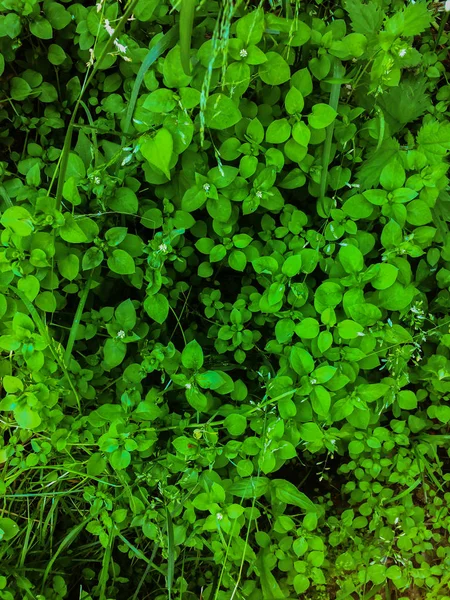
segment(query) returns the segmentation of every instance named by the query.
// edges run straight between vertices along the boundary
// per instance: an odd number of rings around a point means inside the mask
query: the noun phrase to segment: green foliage
[[[0,599],[109,599],[250,600],[449,597],[450,333],[450,215],[447,171],[450,143],[447,16],[445,3],[345,0],[341,3],[132,0],[79,3],[69,0],[0,0],[0,498]]]

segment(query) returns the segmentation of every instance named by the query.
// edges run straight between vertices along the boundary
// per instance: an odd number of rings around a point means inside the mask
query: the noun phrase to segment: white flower
[[[112,28],[108,19],[105,19],[104,25],[105,29],[110,36],[112,36],[114,33],[114,29]]]
[[[100,2],[99,1],[96,5],[97,12],[100,12],[102,8],[102,3]]]
[[[317,381],[315,378],[311,378],[313,379],[310,379],[310,383],[313,385],[314,385],[318,382]]]
[[[401,57],[401,58],[405,56],[407,52],[408,51],[404,48],[399,51],[399,57]]]
[[[124,330],[120,330],[117,334],[117,338],[122,339],[126,337],[126,334]]]
[[[162,252],[167,252],[167,248],[168,249],[166,244],[163,243],[159,245],[159,250]]]
[[[239,54],[240,54],[241,57],[244,58],[248,56],[248,53],[246,49],[241,49]]]
[[[445,12],[450,12],[450,0],[446,0],[445,5],[444,3],[444,8]]]
[[[260,191],[258,191],[257,190],[256,195],[258,198],[262,198],[263,197],[263,193]]]
[[[205,192],[209,192],[210,188],[210,184],[209,183],[205,183],[203,186],[203,188]]]
[[[101,182],[100,176],[99,178],[97,175],[94,179],[94,183],[97,185],[99,185]]]
[[[219,512],[219,513],[216,514],[217,521],[218,519],[220,522],[223,518],[223,514]]]
[[[123,54],[125,54],[127,51],[127,46],[122,45],[116,38],[114,41],[114,44],[119,52]]]
[[[187,383],[186,385],[185,383],[185,389],[190,389],[192,388],[192,384],[191,383]]]

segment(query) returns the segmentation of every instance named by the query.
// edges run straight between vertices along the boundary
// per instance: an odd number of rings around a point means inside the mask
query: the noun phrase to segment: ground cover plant
[[[450,149],[448,26],[449,3],[394,0],[328,2],[201,0],[100,0],[96,3],[67,0],[0,0],[0,599],[234,600],[450,598],[450,431],[450,200],[447,175]]]

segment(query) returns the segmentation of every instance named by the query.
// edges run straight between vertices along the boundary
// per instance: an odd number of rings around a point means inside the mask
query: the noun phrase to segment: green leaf
[[[431,120],[422,126],[418,133],[417,138],[418,150],[424,154],[431,165],[439,164],[448,154],[450,150],[450,122],[440,122],[435,120]]]
[[[289,138],[291,134],[291,127],[287,119],[284,118],[282,119],[272,121],[266,131],[265,137],[267,142],[274,144],[280,144],[286,142]]]
[[[109,269],[115,273],[122,275],[130,275],[134,273],[136,269],[134,261],[132,257],[126,251],[119,249],[115,249],[109,257],[107,262]]]
[[[9,228],[12,232],[21,237],[28,237],[34,230],[33,220],[31,214],[24,208],[20,206],[15,206],[6,209],[2,215],[0,223],[6,228]]]
[[[38,427],[41,423],[41,418],[39,414],[27,405],[19,407],[14,410],[14,416],[19,426],[24,429],[34,429]]]
[[[359,335],[363,333],[364,328],[358,323],[348,319],[344,319],[338,323],[338,332],[341,338],[346,339],[344,340],[357,338]]]
[[[285,99],[285,103],[286,111],[291,114],[301,113],[303,109],[304,105],[304,100],[302,95],[300,91],[295,87],[291,87],[287,94]]]
[[[384,16],[384,12],[378,4],[372,0],[364,4],[361,0],[346,0],[344,6],[350,17],[351,21],[352,29],[357,32],[367,35],[373,35],[379,31],[383,22]]]
[[[295,333],[300,337],[306,339],[312,339],[316,338],[319,334],[320,329],[319,323],[315,318],[307,317],[300,322],[295,328]]]
[[[295,506],[309,512],[316,512],[316,506],[305,494],[299,491],[295,485],[283,479],[273,479],[271,483],[272,490],[274,489],[276,498],[281,502]]]
[[[300,426],[300,435],[301,439],[307,442],[315,442],[323,438],[323,434],[319,426],[315,423],[305,423]]]
[[[49,21],[42,17],[38,16],[30,23],[29,27],[32,34],[37,37],[45,40],[53,38],[53,30],[51,25]]]
[[[304,575],[300,574],[296,574],[293,581],[294,588],[297,594],[303,594],[307,591],[310,586],[310,581],[308,577]]]
[[[282,266],[282,270],[283,274],[289,277],[293,277],[300,272],[302,263],[301,259],[301,255],[294,255],[287,258]]]
[[[117,470],[122,470],[127,468],[131,463],[131,453],[124,449],[117,449],[110,455],[109,459],[112,467]]]
[[[322,129],[328,127],[335,119],[338,113],[330,106],[327,104],[319,103],[314,105],[313,106],[312,113],[308,117],[308,122],[310,126],[316,129]]]
[[[35,300],[35,305],[42,310],[46,312],[55,312],[57,307],[56,299],[53,293],[48,291],[44,291],[37,296]]]
[[[246,46],[252,44],[258,44],[262,39],[264,31],[264,11],[262,8],[258,8],[239,19],[236,24],[236,35],[242,40]]]
[[[243,251],[237,250],[233,250],[229,256],[228,261],[230,267],[235,270],[240,272],[244,271],[247,264],[247,258]]]
[[[393,285],[386,289],[379,291],[380,306],[388,310],[397,311],[406,309],[411,303],[416,293],[416,288],[411,285],[405,287],[396,281]]]
[[[346,272],[351,274],[355,274],[363,270],[364,266],[364,259],[363,255],[359,249],[355,246],[351,244],[346,245],[341,247],[338,256],[340,261],[343,267]]]
[[[173,148],[173,139],[171,133],[163,127],[156,133],[155,137],[151,138],[147,136],[141,137],[140,146],[140,150],[145,159],[154,167],[158,169],[170,180],[170,173],[169,166],[172,158]]]
[[[8,517],[0,517],[0,541],[9,541],[18,534],[20,530],[18,525],[13,520]]]
[[[73,216],[69,213],[65,213],[64,216],[65,223],[59,230],[60,235],[63,240],[72,243],[82,243],[89,241],[85,233],[77,223]]]
[[[192,387],[187,387],[185,391],[186,397],[189,403],[195,410],[199,412],[203,412],[207,410],[208,405],[208,401],[205,395],[199,390],[195,387],[191,386]]]
[[[14,394],[20,391],[24,391],[24,384],[19,378],[7,375],[5,375],[2,380],[3,387],[8,394]]]
[[[310,353],[306,350],[297,346],[291,347],[290,358],[290,363],[295,372],[301,375],[308,374],[313,371],[314,367],[314,361]]]
[[[103,251],[96,247],[90,247],[83,256],[82,263],[82,270],[89,270],[94,268],[100,265],[104,259],[104,255]]]
[[[313,388],[311,395],[311,404],[313,409],[315,413],[325,418],[329,413],[331,405],[331,396],[328,390],[324,386],[318,385]]]
[[[237,414],[230,414],[225,418],[224,422],[224,426],[232,436],[238,436],[243,435],[247,427],[247,420],[244,416]]]
[[[169,303],[166,297],[163,294],[159,293],[155,295],[147,297],[144,302],[144,308],[148,315],[155,321],[160,324],[164,323],[167,319],[169,311]]]
[[[228,97],[221,93],[217,93],[208,97],[205,110],[205,120],[206,126],[212,128],[212,129],[223,130],[233,126],[241,120],[241,112],[233,101]]]
[[[413,225],[418,226],[422,226],[427,224],[433,221],[431,210],[425,201],[418,199],[412,201],[408,203],[407,208],[407,221]]]
[[[403,233],[402,229],[399,224],[395,221],[391,219],[383,228],[381,236],[381,241],[384,247],[388,249],[398,247],[402,243],[403,239]]]
[[[125,331],[130,331],[135,327],[137,319],[136,310],[131,300],[128,299],[119,304],[115,312],[115,317],[118,323],[122,326]]]
[[[378,271],[376,276],[371,280],[371,284],[375,289],[382,290],[391,287],[396,280],[399,272],[398,268],[393,265],[386,263],[382,263],[378,265]]]
[[[197,371],[203,366],[203,353],[202,349],[200,345],[196,340],[193,340],[187,344],[183,350],[181,357],[182,363],[185,368],[190,369]]]
[[[108,339],[105,344],[103,351],[104,355],[104,363],[108,370],[116,367],[122,363],[126,355],[127,346],[122,341],[114,339]]]
[[[227,491],[234,496],[245,499],[258,498],[265,494],[268,490],[270,480],[265,477],[250,477],[252,478],[238,480],[230,485]]]
[[[133,190],[126,187],[116,189],[115,193],[113,197],[109,202],[109,207],[114,211],[125,214],[137,214],[139,205],[137,197]]]
[[[259,64],[258,70],[259,76],[263,82],[269,85],[276,86],[281,85],[290,79],[290,68],[288,64],[282,56],[276,52],[267,52],[266,55],[267,61],[260,65]]]

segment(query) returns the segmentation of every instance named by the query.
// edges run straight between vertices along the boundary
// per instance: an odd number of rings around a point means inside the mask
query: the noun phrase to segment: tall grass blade
[[[130,128],[132,118],[141,86],[146,73],[156,60],[168,49],[176,43],[178,36],[178,27],[174,26],[165,34],[151,47],[138,72],[134,83],[126,114],[124,127],[123,128],[124,135],[122,138],[122,146],[123,146]]]
[[[70,361],[74,344],[75,343],[81,319],[87,299],[90,289],[93,274],[91,270],[84,289],[81,295],[71,328],[68,340],[63,359],[66,366],[68,366]]]
[[[191,41],[196,1],[197,0],[182,0],[181,4],[179,28],[180,38],[181,63],[185,74],[189,76],[191,73],[190,57]]]
[[[320,184],[320,200],[323,200],[327,191],[328,177],[328,173],[330,161],[332,141],[334,130],[334,120],[327,128],[323,154],[321,179]],[[332,83],[329,104],[336,112],[338,107],[339,102],[341,83]],[[342,75],[342,67],[339,61],[336,60],[334,64],[333,79],[339,79]]]
[[[59,546],[57,550],[48,563],[44,572],[42,582],[42,592],[43,592],[45,584],[52,569],[53,565],[63,550],[71,545],[75,540],[87,524],[91,519],[93,517],[89,517],[83,521],[69,531],[69,532],[62,541]]]
[[[166,508],[166,522],[167,526],[168,546],[168,558],[167,573],[167,577],[168,599],[171,600],[172,596],[172,589],[174,577],[175,565],[174,533],[173,524],[171,514],[168,508]]]

